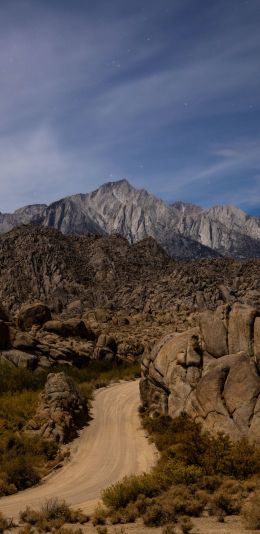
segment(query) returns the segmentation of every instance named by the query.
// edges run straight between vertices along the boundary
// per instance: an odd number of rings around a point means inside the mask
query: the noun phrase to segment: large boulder
[[[77,436],[78,429],[82,427],[86,422],[88,417],[88,410],[86,400],[80,392],[72,379],[63,373],[49,373],[44,391],[40,396],[38,408],[35,417],[27,424],[27,431],[33,434],[38,434],[47,439],[52,439],[59,443],[65,443]]]
[[[254,323],[257,312],[255,308],[244,304],[235,303],[231,310],[229,317],[228,334],[228,345],[230,353],[234,353],[240,351],[246,351],[249,355],[253,355],[253,335]]]
[[[115,358],[117,351],[117,345],[115,340],[114,337],[105,334],[101,334],[98,338],[95,350],[93,355],[94,359],[101,360],[106,360],[111,361]]]
[[[204,429],[215,432],[225,432],[233,439],[245,437],[260,443],[260,378],[259,374],[260,352],[260,318],[252,307],[237,303],[232,307],[222,306],[214,312],[206,310],[201,314],[198,327],[192,328],[182,333],[176,333],[165,336],[149,353],[144,355],[142,363],[142,377],[140,385],[140,392],[143,405],[151,414],[162,414],[174,417],[186,412],[194,421],[200,421]]]
[[[65,331],[65,335],[73,337],[80,337],[88,340],[91,341],[95,339],[95,335],[91,328],[82,320],[80,319],[68,319],[68,320],[63,323],[63,324]]]
[[[40,302],[35,302],[37,303],[27,304],[21,307],[18,314],[18,326],[23,330],[30,330],[33,325],[42,325],[47,321],[51,320],[51,313],[49,308],[44,304]]]
[[[16,349],[12,349],[7,351],[2,351],[0,354],[0,363],[8,364],[14,367],[23,368],[32,370],[36,369],[38,364],[38,360],[37,356]]]
[[[44,331],[56,334],[60,336],[65,336],[66,334],[66,330],[65,326],[63,322],[59,320],[49,320],[51,321],[47,321],[43,326],[43,329]]]
[[[205,344],[205,348],[208,353],[216,357],[222,356],[228,353],[227,332],[227,316],[228,308],[225,306],[220,306],[215,313],[213,311],[207,310],[200,315],[200,325],[202,338]]]
[[[34,349],[36,347],[37,343],[36,339],[31,335],[27,332],[21,331],[13,327],[9,327],[10,342],[11,346],[16,349],[21,350],[30,351]]]

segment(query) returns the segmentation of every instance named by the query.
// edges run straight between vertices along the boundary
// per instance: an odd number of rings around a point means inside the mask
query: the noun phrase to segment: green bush
[[[175,517],[186,516],[200,516],[205,508],[210,512],[219,516],[230,514],[239,513],[243,502],[254,489],[256,484],[249,478],[260,473],[260,455],[259,448],[244,439],[234,443],[226,436],[221,434],[214,436],[202,431],[201,425],[195,423],[184,414],[173,420],[168,417],[160,416],[152,419],[142,414],[143,425],[150,434],[161,454],[158,463],[149,474],[127,477],[105,490],[102,495],[103,501],[113,514],[114,523],[124,521],[124,515],[122,511],[129,503],[133,503],[138,514],[143,516],[145,523],[150,526],[174,521]]]
[[[0,496],[11,494],[18,490],[26,489],[39,481],[42,472],[45,472],[47,464],[56,458],[59,449],[56,443],[44,440],[40,437],[31,437],[24,434],[22,436],[13,432],[8,432],[0,438]]]
[[[202,477],[203,473],[202,468],[197,466],[191,465],[186,465],[182,462],[178,460],[173,459],[169,459],[168,461],[159,463],[158,467],[156,471],[158,478],[161,482],[161,486],[166,488],[173,484],[194,484],[198,482]]]
[[[143,419],[143,425],[151,435],[157,447],[162,453],[162,462],[171,459],[178,461],[187,466],[195,466],[201,469],[201,473],[208,476],[225,475],[240,479],[245,479],[254,474],[260,473],[260,450],[254,445],[244,438],[239,441],[233,443],[228,436],[221,434],[214,436],[202,431],[201,425],[194,422],[184,414],[175,419],[164,416],[159,416],[153,419],[144,414]]]
[[[105,505],[112,510],[117,510],[126,507],[130,502],[134,502],[141,494],[147,497],[151,497],[158,494],[160,491],[160,487],[158,487],[158,478],[152,474],[143,474],[141,475],[134,475],[129,477],[125,477],[122,481],[118,482],[104,490],[102,494],[102,498]]]
[[[27,488],[35,484],[40,480],[40,476],[34,468],[32,462],[28,458],[21,456],[17,456],[19,457],[10,459],[5,469],[7,481],[8,484],[14,484],[17,490],[22,490]]]

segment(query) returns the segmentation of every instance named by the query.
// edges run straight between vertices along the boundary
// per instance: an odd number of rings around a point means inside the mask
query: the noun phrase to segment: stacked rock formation
[[[237,302],[231,307],[227,305],[221,306],[215,311],[204,311],[199,318],[199,325],[182,333],[176,333],[165,336],[142,361],[142,377],[140,389],[143,406],[148,409],[151,415],[160,414],[168,415],[174,418],[182,413],[186,413],[195,421],[201,423],[204,429],[215,432],[224,432],[234,439],[245,437],[260,443],[260,317],[255,308]]]
[[[75,437],[79,428],[85,424],[88,417],[88,410],[85,398],[82,395],[71,378],[62,373],[49,373],[44,390],[40,397],[39,404],[35,417],[27,424],[27,431],[34,434],[38,434],[47,439],[52,439],[60,443],[66,443]]]

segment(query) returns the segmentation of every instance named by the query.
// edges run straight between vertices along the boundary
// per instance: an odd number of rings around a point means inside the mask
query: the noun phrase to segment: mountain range
[[[48,205],[40,204],[26,206],[17,210],[11,214],[0,214],[0,233],[5,233],[13,228],[22,224],[36,224],[57,229],[66,234],[80,234],[93,233],[98,235],[119,234],[127,239],[131,244],[152,236],[175,259],[188,259],[225,256],[240,258],[260,257],[260,218],[250,216],[238,208],[228,205],[220,205],[207,209],[188,203],[181,202],[167,203],[142,189],[136,189],[126,180],[106,183],[93,192],[69,196]]]

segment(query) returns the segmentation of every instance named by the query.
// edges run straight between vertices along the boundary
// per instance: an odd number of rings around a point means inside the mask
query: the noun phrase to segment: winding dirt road
[[[96,392],[92,412],[93,419],[90,424],[72,444],[70,461],[63,467],[45,478],[43,482],[39,485],[9,497],[0,498],[0,510],[4,515],[17,519],[20,511],[25,509],[27,505],[36,508],[47,498],[56,497],[64,499],[74,507],[79,507],[86,512],[92,512],[100,498],[101,490],[120,479],[124,476],[149,470],[154,463],[156,455],[154,447],[149,443],[140,424],[138,415],[139,395],[139,385],[137,380],[114,385]]]

